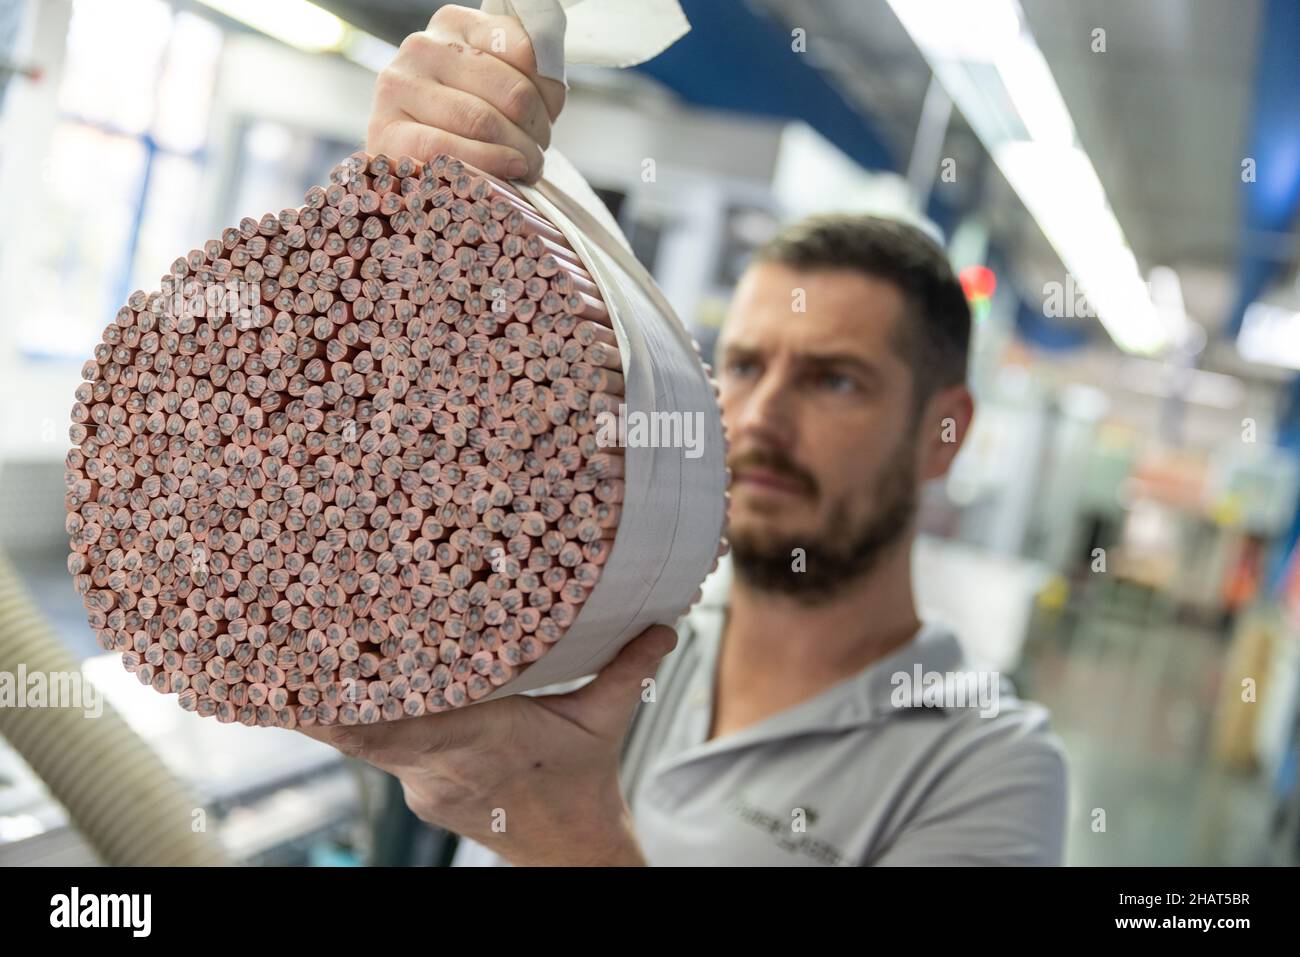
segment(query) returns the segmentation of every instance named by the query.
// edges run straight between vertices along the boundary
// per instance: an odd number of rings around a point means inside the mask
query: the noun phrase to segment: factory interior
[[[553,142],[591,184],[708,359],[749,255],[786,223],[818,211],[868,212],[926,222],[960,272],[974,315],[968,377],[978,405],[973,427],[949,475],[925,488],[912,564],[923,613],[959,623],[962,643],[1049,711],[1069,766],[1066,866],[1291,866],[1300,863],[1300,251],[1300,5],[1283,0],[987,0],[681,0],[691,31],[662,54],[628,70],[575,64]],[[0,0],[0,448],[0,538],[6,603],[2,629],[47,628],[129,730],[204,810],[207,830],[231,862],[259,866],[446,866],[455,844],[408,809],[398,780],[295,731],[210,721],[147,689],[97,644],[69,575],[64,474],[70,410],[84,360],[131,291],[154,288],[174,258],[243,217],[292,206],[365,140],[375,76],[441,4],[428,0]],[[75,771],[47,782],[0,732],[0,865],[104,864],[116,840],[75,824],[57,790],[100,787]],[[987,56],[1009,15],[1032,50],[1013,70]]]

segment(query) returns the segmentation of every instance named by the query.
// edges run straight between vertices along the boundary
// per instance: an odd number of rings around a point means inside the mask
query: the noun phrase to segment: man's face
[[[901,292],[889,282],[846,269],[796,270],[779,262],[752,265],[739,284],[718,347],[718,376],[732,472],[729,534],[737,573],[758,586],[815,599],[858,575],[909,531],[917,494],[919,459],[911,371],[893,343],[906,306]],[[804,549],[805,570],[795,571],[796,549]]]

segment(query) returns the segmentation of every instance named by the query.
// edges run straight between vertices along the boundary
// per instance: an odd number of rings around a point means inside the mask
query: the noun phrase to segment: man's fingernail
[[[515,157],[509,161],[507,168],[507,173],[510,178],[520,178],[527,174],[528,168],[526,160],[522,157]]]

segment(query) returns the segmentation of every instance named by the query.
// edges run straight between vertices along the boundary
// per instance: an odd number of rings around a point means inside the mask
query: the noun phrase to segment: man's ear
[[[940,390],[930,397],[921,416],[921,431],[918,444],[920,459],[918,466],[920,477],[926,481],[941,477],[948,471],[969,430],[974,414],[974,399],[965,382]]]

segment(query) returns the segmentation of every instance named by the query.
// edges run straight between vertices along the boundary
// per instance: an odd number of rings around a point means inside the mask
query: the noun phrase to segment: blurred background
[[[1284,0],[681,0],[693,31],[662,55],[628,72],[576,67],[555,143],[592,182],[699,341],[709,347],[749,252],[789,219],[827,208],[883,212],[920,220],[945,242],[977,316],[971,375],[979,404],[974,430],[948,480],[928,490],[915,562],[923,610],[953,622],[974,655],[1013,676],[1023,695],[1046,703],[1072,762],[1069,864],[1291,865],[1300,860],[1297,710],[1300,664],[1297,453],[1300,449],[1300,251],[1295,238],[1300,174],[1300,4]],[[0,541],[44,617],[125,719],[201,801],[232,857],[252,863],[439,863],[448,843],[408,815],[392,782],[295,733],[206,722],[145,689],[96,647],[66,571],[62,473],[69,413],[82,362],[131,290],[154,288],[174,257],[241,218],[291,206],[364,138],[374,74],[440,4],[425,0],[0,0]],[[29,766],[0,737],[0,863],[89,863],[96,851]]]

